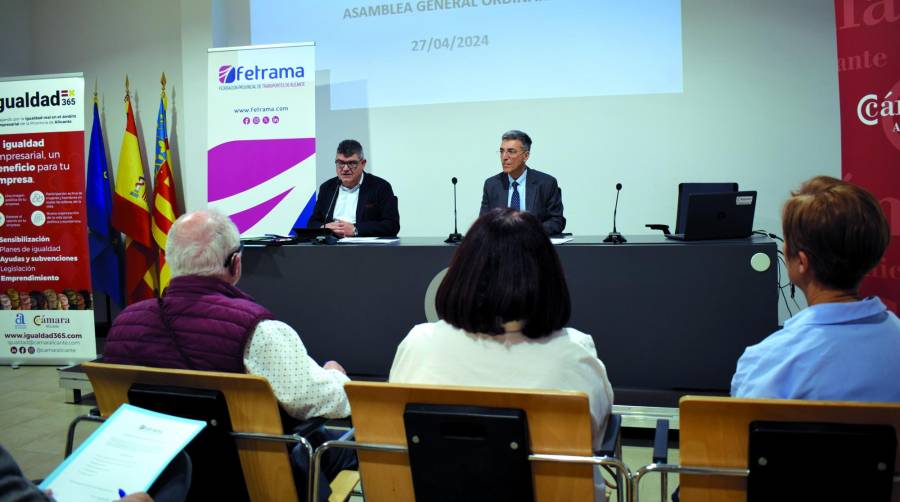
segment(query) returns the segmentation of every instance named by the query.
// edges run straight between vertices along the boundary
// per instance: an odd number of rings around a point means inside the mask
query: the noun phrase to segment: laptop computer
[[[739,191],[738,183],[734,182],[689,182],[678,184],[678,197],[676,223],[674,232],[682,235],[685,231],[685,222],[687,214],[687,209],[688,195],[696,193],[714,193],[735,192]]]
[[[688,241],[720,239],[743,238],[751,236],[757,195],[757,191],[737,191],[735,192],[709,193],[695,193],[687,195],[686,214],[684,222],[683,232],[665,236],[670,239]]]

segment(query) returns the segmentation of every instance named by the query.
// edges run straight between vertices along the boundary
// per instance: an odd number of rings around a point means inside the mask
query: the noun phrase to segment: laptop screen
[[[690,194],[705,193],[738,192],[738,183],[724,183],[680,183],[678,189],[678,198],[677,213],[675,231],[676,234],[685,234],[685,223],[687,218],[688,200]]]

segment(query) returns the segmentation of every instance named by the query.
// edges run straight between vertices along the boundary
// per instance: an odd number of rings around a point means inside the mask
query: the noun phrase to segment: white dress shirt
[[[364,180],[364,172],[361,176],[359,184],[352,188],[347,188],[340,183],[334,211],[332,216],[334,220],[340,220],[349,222],[355,225],[357,212],[359,194],[360,188]]]
[[[276,399],[288,414],[300,420],[321,416],[329,418],[342,418],[350,415],[350,405],[342,385],[350,380],[345,374],[333,369],[324,369],[309,356],[298,334],[288,325],[280,321],[264,320],[259,323],[247,344],[244,353],[244,365],[248,373],[264,377],[269,381]]]

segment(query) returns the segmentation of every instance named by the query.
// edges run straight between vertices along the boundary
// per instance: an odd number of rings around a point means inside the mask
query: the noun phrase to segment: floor
[[[46,476],[63,460],[67,430],[71,420],[80,415],[87,414],[92,406],[65,404],[66,392],[58,386],[57,368],[24,366],[17,369],[3,366],[0,370],[0,402],[2,406],[0,413],[0,442],[16,459],[26,476],[32,479],[40,479]],[[93,429],[93,424],[86,424],[79,429],[79,436],[83,437]]]
[[[57,368],[28,366],[15,369],[3,366],[0,370],[0,442],[16,459],[26,476],[32,479],[43,479],[63,460],[68,425],[76,417],[87,413],[93,406],[66,404],[67,393],[59,387]],[[651,462],[651,448],[642,444],[628,445],[627,440],[623,450],[624,463],[634,470]],[[642,501],[659,502],[659,474],[649,474],[641,484]],[[93,430],[95,426],[89,422],[79,425],[76,444]],[[670,463],[678,463],[678,450],[670,450]],[[677,478],[671,475],[668,485],[670,492],[677,486]]]

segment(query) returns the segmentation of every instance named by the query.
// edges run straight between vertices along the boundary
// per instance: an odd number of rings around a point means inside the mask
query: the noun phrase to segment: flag
[[[140,154],[135,120],[132,110],[126,76],[126,93],[125,97],[126,119],[126,127],[122,142],[116,176],[115,191],[113,198],[113,227],[125,234],[125,295],[127,304],[154,297],[156,289],[155,251],[151,234],[150,214],[147,198],[144,170]]]
[[[177,209],[175,188],[170,159],[166,119],[167,100],[165,90],[166,81],[164,72],[161,79],[162,89],[157,121],[154,192],[152,216],[152,233],[155,244],[158,249],[159,290],[160,294],[167,286],[171,277],[171,272],[166,260],[165,253],[168,231],[177,217]]]
[[[90,140],[87,169],[86,194],[87,215],[89,234],[91,277],[94,291],[106,293],[114,303],[123,308],[122,284],[120,278],[121,262],[118,232],[113,229],[111,221],[112,204],[110,183],[102,130],[98,112],[97,95],[95,88],[93,104],[93,122]]]

